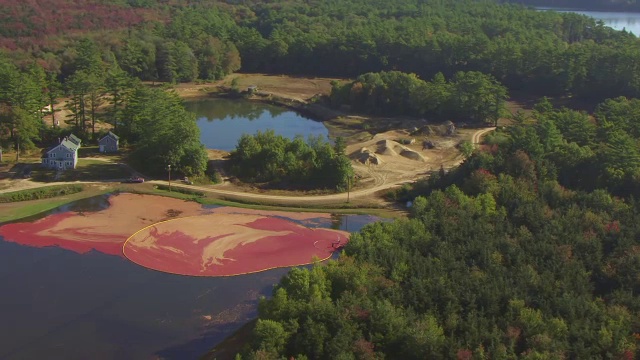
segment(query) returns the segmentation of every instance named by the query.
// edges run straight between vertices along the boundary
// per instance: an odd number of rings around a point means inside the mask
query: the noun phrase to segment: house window
[[[71,166],[71,162],[66,162],[67,167],[68,166]]]
[[[67,153],[66,156],[68,158],[69,158],[71,154]]]

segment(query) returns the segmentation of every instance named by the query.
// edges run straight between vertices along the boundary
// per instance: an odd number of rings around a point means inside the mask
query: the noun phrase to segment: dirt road
[[[290,196],[282,195],[271,195],[259,193],[250,193],[234,190],[188,185],[173,182],[171,186],[193,189],[217,195],[230,200],[252,201],[284,204],[289,205],[322,204],[337,203],[369,197],[378,192],[398,187],[406,183],[410,183],[425,175],[416,174],[413,178],[401,180],[389,181],[383,176],[376,176],[372,174],[375,180],[375,186],[346,193],[307,196],[303,195]],[[477,146],[485,134],[495,130],[495,127],[481,129],[475,132],[472,137],[473,144]],[[167,181],[152,180],[151,183],[167,185]]]
[[[228,200],[258,202],[273,204],[294,205],[298,206],[335,204],[370,197],[377,192],[394,188],[406,183],[411,183],[426,174],[416,174],[411,178],[400,180],[389,180],[384,176],[374,176],[375,180],[374,186],[345,193],[322,195],[272,195],[261,193],[250,193],[239,190],[231,189],[226,189],[183,184],[179,182],[172,182],[170,186],[178,188],[185,188],[204,192],[215,195]],[[34,182],[29,179],[22,179],[18,180],[13,180],[11,186],[1,190],[0,193],[4,193],[14,191],[56,185],[69,184],[64,182],[46,183],[40,183]],[[495,129],[493,127],[479,130],[474,133],[472,137],[472,141],[475,145],[479,144],[482,136]],[[109,183],[111,181],[77,181],[72,183],[83,184]],[[152,180],[148,183],[167,185],[168,181],[156,180]]]
[[[472,143],[477,146],[477,145],[481,143],[481,138],[488,133],[495,130],[497,128],[493,127],[489,127],[491,128],[486,128],[478,131],[473,134],[472,139]]]

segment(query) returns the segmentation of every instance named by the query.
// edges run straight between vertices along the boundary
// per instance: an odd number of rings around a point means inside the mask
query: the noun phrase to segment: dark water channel
[[[258,296],[270,294],[272,286],[286,273],[288,269],[277,269],[259,273],[234,277],[214,278],[197,278],[156,272],[139,266],[123,258],[94,251],[82,254],[56,247],[37,248],[4,241],[0,236],[0,359],[195,359],[255,316]],[[375,221],[375,217],[358,215],[336,215],[329,219],[320,219],[312,225],[306,225],[356,231],[366,224]],[[50,212],[73,211],[95,211],[107,206],[106,197],[97,197],[76,202]]]
[[[288,109],[257,102],[239,99],[220,99],[216,98],[185,102],[185,107],[196,114],[198,125],[201,131],[201,141],[208,149],[218,149],[228,151],[235,149],[238,141],[243,134],[253,135],[258,131],[274,130],[275,133],[291,139],[297,135],[302,135],[305,139],[310,135],[328,137],[328,130],[323,123],[310,119]]]

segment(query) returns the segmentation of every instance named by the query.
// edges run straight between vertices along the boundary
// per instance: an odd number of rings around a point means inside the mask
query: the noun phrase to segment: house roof
[[[72,152],[75,152],[80,146],[79,144],[75,144],[75,143],[66,138],[63,140],[58,144],[45,151],[45,154],[47,154],[61,146],[65,147],[67,149]]]
[[[116,140],[119,140],[119,137],[110,131],[105,135],[105,136],[100,139],[99,138],[99,142],[108,137],[111,137]]]
[[[76,143],[74,142],[70,139],[66,139],[61,142],[61,145],[72,151],[73,151],[77,150],[80,146],[79,143]]]
[[[81,143],[81,139],[74,135],[75,134],[71,134],[65,139],[67,139],[75,144],[79,147]]]

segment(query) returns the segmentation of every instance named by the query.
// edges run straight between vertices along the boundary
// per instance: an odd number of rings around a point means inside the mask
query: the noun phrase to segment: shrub
[[[171,189],[169,187],[168,185],[156,185],[156,189],[168,191],[169,191],[169,188],[171,191],[189,195],[193,195],[199,197],[203,197],[205,196],[204,192],[199,191],[185,188],[172,186]]]
[[[24,190],[2,194],[0,194],[0,203],[6,203],[23,201],[43,199],[66,195],[77,193],[83,190],[83,186],[79,185],[64,185],[60,186],[53,186]]]

